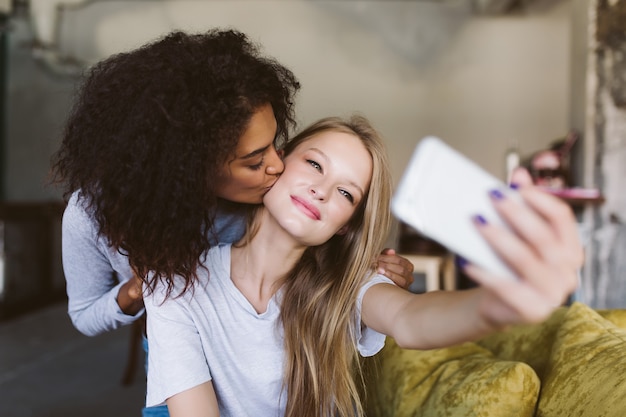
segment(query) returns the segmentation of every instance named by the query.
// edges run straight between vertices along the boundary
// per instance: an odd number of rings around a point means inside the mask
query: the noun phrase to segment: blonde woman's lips
[[[296,196],[291,196],[291,199],[296,207],[306,215],[314,220],[320,220],[321,216],[319,210],[315,206],[304,199],[300,198]]]

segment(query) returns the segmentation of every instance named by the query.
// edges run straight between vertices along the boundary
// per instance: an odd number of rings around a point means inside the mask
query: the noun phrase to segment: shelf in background
[[[572,205],[597,204],[601,204],[606,200],[598,189],[573,187],[573,188],[558,189],[544,188],[543,189],[552,194],[562,199]]]

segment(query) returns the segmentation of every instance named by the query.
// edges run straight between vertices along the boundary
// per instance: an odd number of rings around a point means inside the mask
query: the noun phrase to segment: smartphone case
[[[503,277],[514,279],[515,274],[497,255],[479,233],[472,219],[476,215],[481,215],[489,223],[502,225],[507,227],[493,207],[489,192],[494,189],[498,189],[509,197],[521,199],[516,191],[509,188],[500,180],[438,138],[430,136],[421,140],[416,147],[394,194],[391,207],[395,216],[421,233],[447,247],[450,251],[483,268]]]

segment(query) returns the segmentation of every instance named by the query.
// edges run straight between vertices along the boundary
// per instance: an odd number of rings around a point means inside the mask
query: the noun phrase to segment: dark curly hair
[[[217,200],[214,181],[222,164],[234,151],[254,112],[264,105],[271,104],[277,123],[276,147],[280,148],[295,127],[294,96],[301,86],[293,73],[273,59],[260,56],[259,48],[239,31],[214,29],[200,34],[188,34],[177,31],[133,51],[114,55],[98,63],[90,69],[78,93],[66,124],[60,148],[52,159],[52,183],[64,184],[64,199],[78,190],[80,199],[86,201],[99,226],[99,233],[107,238],[110,245],[128,256],[131,265],[141,277],[151,271],[168,281],[175,275],[193,278],[203,254],[211,245],[211,232]]]

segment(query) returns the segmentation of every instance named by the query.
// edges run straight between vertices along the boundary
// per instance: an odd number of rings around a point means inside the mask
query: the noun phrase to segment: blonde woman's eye
[[[341,189],[338,191],[351,202],[349,203],[354,203],[354,198],[352,195],[352,194],[345,190]]]
[[[322,169],[321,165],[316,162],[317,161],[311,160],[307,160],[307,162],[317,170],[321,172],[322,170]]]

